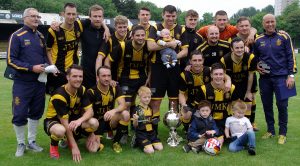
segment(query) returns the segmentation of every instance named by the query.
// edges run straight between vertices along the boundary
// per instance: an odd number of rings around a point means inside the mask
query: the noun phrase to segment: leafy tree
[[[0,9],[5,9],[3,10],[7,9],[10,9],[12,5],[12,0],[0,0]]]
[[[283,11],[282,15],[277,18],[278,25],[278,29],[281,29],[287,31],[291,37],[295,45],[299,45],[300,35],[299,23],[300,21],[300,8],[298,5],[299,1],[296,1],[291,4],[292,5],[287,6],[285,10]]]
[[[271,5],[269,5],[267,6],[260,11],[266,13],[274,14],[274,7]]]
[[[208,25],[212,24],[214,19],[213,14],[214,13],[210,13],[206,12],[207,13],[204,13],[202,17],[204,18],[202,19],[200,19],[200,27],[207,25]]]
[[[115,5],[118,13],[128,17],[129,18],[133,19],[137,19],[137,15],[138,11],[137,4],[135,1],[136,0],[112,0],[112,1]]]
[[[262,20],[263,16],[268,13],[260,12],[258,13],[252,17],[251,18],[252,27],[256,28],[257,29],[257,33],[259,34],[263,33]]]
[[[185,25],[185,17],[187,12],[185,10],[184,12],[180,12],[178,13],[177,22],[179,25]]]
[[[239,17],[240,18],[242,16],[251,17],[255,15],[260,11],[258,10],[257,9],[253,7],[248,7],[250,8],[245,8],[241,9],[230,18],[231,23],[234,24],[235,24]]]
[[[151,15],[151,20],[155,20],[158,21],[162,20],[162,16],[161,16],[163,8],[162,10],[162,8],[158,8],[154,3],[147,1],[142,1],[138,3],[137,2],[137,6],[138,10],[143,7],[146,7],[150,9]]]

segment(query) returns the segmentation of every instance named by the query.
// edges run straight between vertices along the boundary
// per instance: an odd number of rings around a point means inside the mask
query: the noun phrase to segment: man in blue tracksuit
[[[44,150],[36,144],[36,137],[38,124],[38,120],[42,117],[44,111],[45,99],[45,84],[38,81],[39,74],[45,70],[44,64],[49,62],[46,54],[44,37],[37,29],[40,17],[38,11],[33,8],[25,8],[23,16],[24,26],[12,34],[10,38],[7,53],[7,64],[14,69],[16,73],[13,84],[13,96],[12,107],[13,117],[12,121],[16,135],[18,144],[16,153],[16,157],[23,156],[25,149],[25,126],[28,122],[28,143],[27,148],[36,152]]]
[[[257,58],[258,62],[257,68],[260,74],[259,84],[261,96],[262,101],[265,114],[265,118],[267,123],[268,131],[263,137],[265,139],[273,137],[275,134],[274,124],[273,101],[273,93],[275,93],[276,98],[276,102],[279,113],[279,136],[278,143],[283,145],[286,141],[286,139],[288,116],[287,108],[288,106],[288,98],[292,96],[296,93],[294,82],[294,73],[296,72],[296,68],[295,57],[293,53],[292,43],[290,38],[287,34],[283,34],[276,31],[276,23],[275,16],[271,14],[268,14],[263,17],[263,25],[265,33],[261,35],[256,39],[254,47],[254,53]]]

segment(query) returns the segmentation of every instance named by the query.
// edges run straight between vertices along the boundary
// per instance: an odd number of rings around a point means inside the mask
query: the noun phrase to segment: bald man
[[[296,95],[296,90],[294,84],[294,74],[296,70],[295,56],[293,52],[292,43],[289,35],[280,33],[276,31],[276,21],[275,16],[271,14],[266,14],[263,18],[262,24],[265,31],[264,34],[260,35],[255,41],[254,48],[254,53],[257,58],[258,63],[257,68],[260,74],[259,83],[260,90],[263,107],[267,124],[267,133],[263,137],[263,139],[271,138],[275,136],[273,104],[273,95],[275,92],[276,100],[276,104],[278,109],[279,115],[278,114],[279,122],[279,135],[278,144],[285,144],[286,140],[287,127],[288,117],[288,109],[287,111],[289,97]]]
[[[204,66],[209,66],[209,67],[213,64],[220,61],[221,58],[225,55],[230,52],[230,43],[226,41],[222,40],[219,39],[220,35],[218,27],[213,25],[213,26],[208,27],[207,34],[206,33],[207,39],[204,43],[197,47],[197,50],[201,51],[205,60],[204,62]]]

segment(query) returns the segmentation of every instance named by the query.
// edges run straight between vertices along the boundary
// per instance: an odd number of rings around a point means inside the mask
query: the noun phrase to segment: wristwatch
[[[289,77],[294,78],[295,77],[294,74],[290,74]]]

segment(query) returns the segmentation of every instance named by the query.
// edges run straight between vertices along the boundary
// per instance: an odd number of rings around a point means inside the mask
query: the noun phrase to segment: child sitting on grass
[[[244,117],[247,106],[242,100],[238,100],[233,102],[232,107],[233,112],[233,116],[229,117],[226,119],[225,128],[225,135],[227,139],[231,139],[231,143],[229,145],[229,151],[233,152],[237,152],[243,150],[248,144],[248,151],[249,155],[254,155],[256,154],[255,149],[255,134],[253,130],[253,128],[248,118]]]
[[[206,140],[210,138],[216,137],[218,135],[219,131],[213,118],[211,115],[211,105],[209,101],[205,100],[203,100],[197,105],[197,109],[195,113],[192,121],[190,126],[188,130],[188,144],[187,144],[183,146],[183,150],[187,153],[191,150],[196,153],[197,153],[202,150],[202,147]]]

